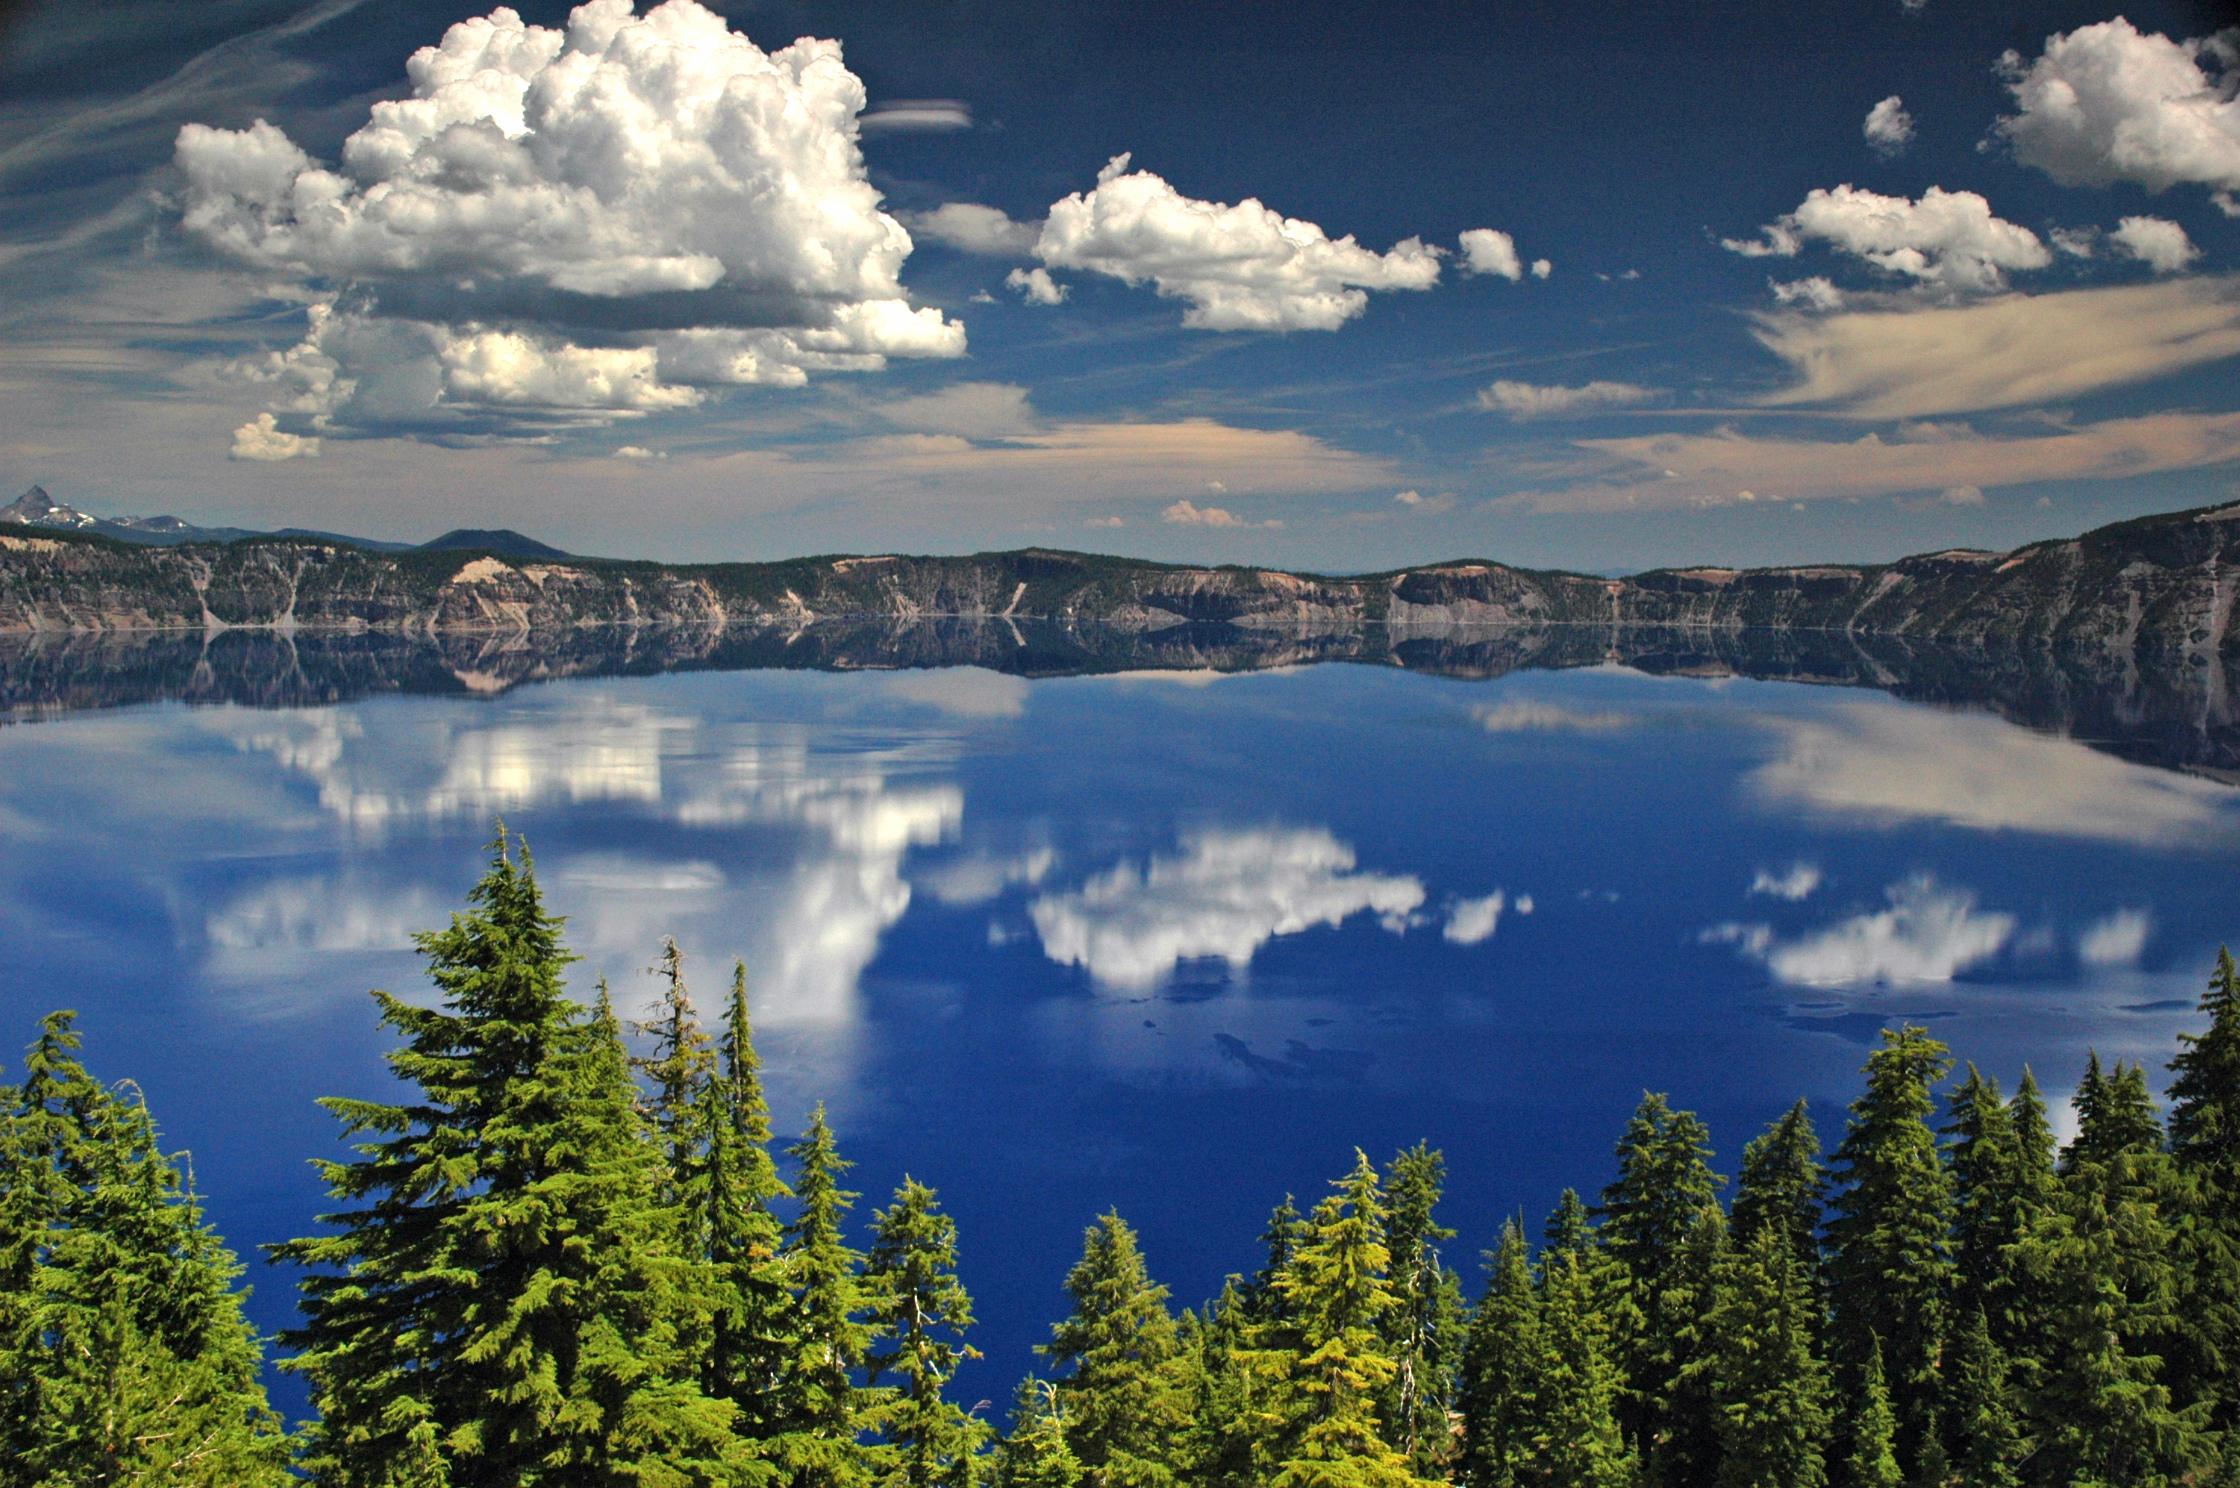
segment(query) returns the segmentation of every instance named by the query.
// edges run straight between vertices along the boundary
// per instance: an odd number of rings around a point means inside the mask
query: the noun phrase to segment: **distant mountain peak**
[[[512,558],[556,560],[569,558],[570,554],[510,529],[462,529],[453,530],[419,546],[421,551],[482,550]]]
[[[17,523],[56,527],[85,528],[95,526],[97,519],[53,499],[43,487],[35,484],[8,506],[0,509],[0,519]]]

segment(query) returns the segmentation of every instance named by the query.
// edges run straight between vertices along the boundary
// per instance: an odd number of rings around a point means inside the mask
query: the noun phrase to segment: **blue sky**
[[[1697,561],[1865,560],[1956,543],[1996,547],[2240,492],[2240,38],[2230,6],[1855,0],[1816,6],[815,4],[521,5],[130,1],[11,10],[0,91],[0,477],[96,511],[421,538],[455,525],[512,525],[577,551],[674,559],[1051,546],[1349,571],[1466,554],[1592,570]]]

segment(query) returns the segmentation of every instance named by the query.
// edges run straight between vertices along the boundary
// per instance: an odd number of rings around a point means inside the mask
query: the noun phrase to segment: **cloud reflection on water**
[[[1038,897],[1029,912],[1050,960],[1085,967],[1098,982],[1118,988],[1143,990],[1158,985],[1184,960],[1219,957],[1241,972],[1266,940],[1320,925],[1336,926],[1359,911],[1375,911],[1388,930],[1401,931],[1425,899],[1424,885],[1416,876],[1355,872],[1355,851],[1324,828],[1250,830],[1206,829],[1184,837],[1180,856],[1152,856],[1144,869],[1124,861],[1072,891]]]
[[[1784,736],[1784,751],[1745,776],[1745,790],[1764,804],[1869,820],[1935,819],[1970,828],[2016,830],[2153,847],[2229,840],[2240,827],[2240,791],[2217,782],[2131,763],[1982,714],[1945,713],[1893,704],[1860,702],[1836,705],[1811,720],[1769,717],[1765,722]]]

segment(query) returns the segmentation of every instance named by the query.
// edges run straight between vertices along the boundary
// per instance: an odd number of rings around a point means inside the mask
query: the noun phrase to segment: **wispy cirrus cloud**
[[[2064,401],[2240,355],[2240,279],[2202,278],[2004,298],[1965,306],[1863,310],[1828,316],[1767,315],[1758,319],[1756,338],[1800,375],[1796,383],[1762,399],[1768,407],[1823,406],[1863,418],[1912,418]]]

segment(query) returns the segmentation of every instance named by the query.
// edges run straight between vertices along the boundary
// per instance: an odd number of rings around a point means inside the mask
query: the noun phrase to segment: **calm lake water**
[[[567,915],[579,994],[604,971],[627,1014],[654,994],[645,969],[673,934],[704,1009],[718,1006],[734,956],[746,961],[779,1129],[827,1101],[869,1215],[906,1172],[935,1185],[958,1219],[986,1357],[959,1388],[1001,1403],[1064,1306],[1058,1286],[1093,1215],[1117,1205],[1182,1304],[1257,1264],[1254,1236],[1285,1192],[1317,1197],[1360,1145],[1380,1161],[1420,1137],[1448,1154],[1450,1257],[1469,1273],[1505,1214],[1545,1215],[1563,1186],[1607,1182],[1612,1141],[1645,1087],[1704,1114],[1729,1174],[1744,1139],[1804,1095],[1831,1146],[1878,1026],[1910,1017],[2011,1085],[2025,1063],[2061,1098],[2092,1048],[2161,1065],[2190,1014],[2219,940],[2240,938],[2240,791],[2215,780],[2128,762],[1977,713],[1937,711],[1857,689],[1653,677],[1613,667],[1463,681],[1336,664],[1245,676],[1179,672],[1030,681],[981,670],[708,673],[550,683],[491,698],[393,696],[306,710],[147,705],[0,728],[0,908],[9,968],[0,996],[7,1078],[48,1008],[77,1007],[97,1074],[141,1083],[171,1145],[188,1149],[212,1217],[238,1252],[305,1230],[322,1199],[305,1159],[337,1150],[317,1095],[389,1093],[368,987],[426,996],[409,932],[441,924],[479,873],[494,813],[528,834],[550,906]],[[289,1279],[253,1265],[260,1325],[289,1320]]]

